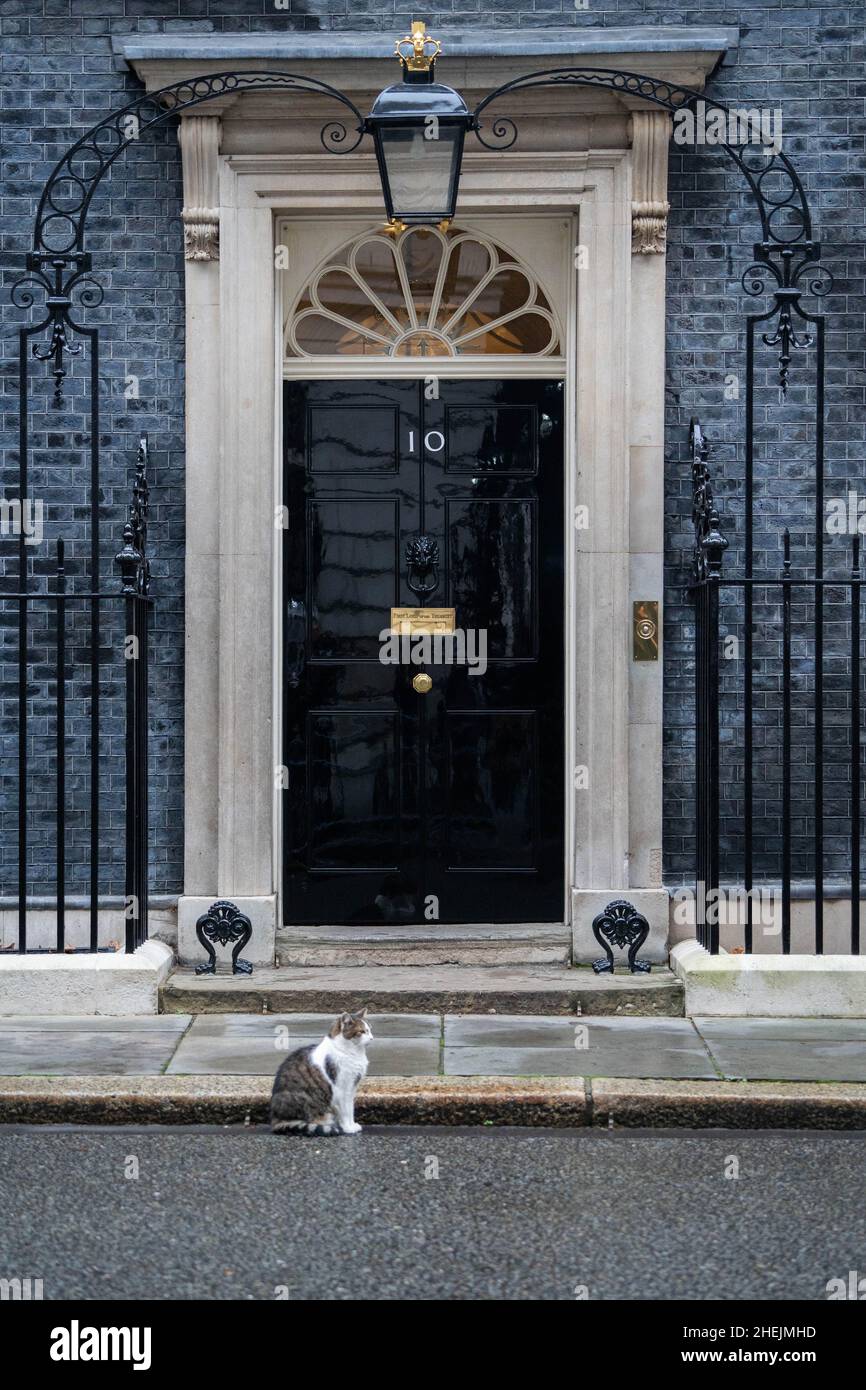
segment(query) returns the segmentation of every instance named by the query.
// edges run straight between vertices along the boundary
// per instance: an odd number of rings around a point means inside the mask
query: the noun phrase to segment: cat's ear
[[[365,1020],[368,1012],[368,1006],[365,1006],[354,1015],[356,1020]]]
[[[337,1016],[329,1031],[329,1036],[333,1038],[340,1036],[342,1032],[343,1020],[344,1016]]]

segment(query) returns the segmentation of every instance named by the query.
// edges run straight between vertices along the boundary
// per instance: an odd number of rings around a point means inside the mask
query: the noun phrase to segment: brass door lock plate
[[[425,694],[429,692],[433,683],[431,678],[426,672],[420,672],[414,676],[412,683],[416,692],[420,694]]]
[[[657,661],[659,654],[659,602],[654,600],[639,600],[633,602],[633,661]]]

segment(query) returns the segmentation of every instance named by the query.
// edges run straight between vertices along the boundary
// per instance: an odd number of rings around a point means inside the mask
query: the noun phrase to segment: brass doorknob
[[[413,679],[413,687],[417,693],[422,694],[428,693],[432,687],[433,682],[430,676],[424,672],[419,672]]]

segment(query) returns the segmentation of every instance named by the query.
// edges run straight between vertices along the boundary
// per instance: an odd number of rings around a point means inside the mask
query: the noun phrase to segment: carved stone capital
[[[179,135],[183,165],[184,203],[182,218],[184,227],[185,259],[190,260],[208,261],[219,259],[219,225],[218,162],[220,131],[219,117],[211,115],[188,115],[181,119]]]
[[[632,150],[632,253],[637,254],[663,254],[666,246],[667,217],[669,206],[667,196],[668,151],[671,127],[670,115],[665,111],[634,111],[631,116],[630,127]]]

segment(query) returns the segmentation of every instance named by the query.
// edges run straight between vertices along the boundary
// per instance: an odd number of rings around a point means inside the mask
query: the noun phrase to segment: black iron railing
[[[695,542],[693,592],[696,605],[696,912],[698,941],[715,954],[727,926],[727,947],[751,952],[758,948],[757,931],[779,936],[782,954],[792,952],[794,903],[805,899],[810,931],[800,920],[796,949],[824,953],[827,905],[833,902],[833,949],[860,953],[861,870],[862,688],[860,535],[855,526],[847,540],[847,573],[824,574],[824,491],[820,474],[817,488],[816,541],[810,573],[794,572],[790,528],[782,529],[777,576],[755,575],[752,531],[753,485],[751,469],[747,470],[745,574],[724,575],[722,559],[729,543],[722,534],[708,466],[709,446],[697,420],[691,422]],[[733,642],[737,660],[725,661],[725,642]]]
[[[132,501],[116,561],[122,578],[118,590],[70,589],[66,543],[57,539],[50,573],[33,575],[25,557],[16,589],[0,591],[0,607],[8,620],[13,614],[17,676],[17,708],[11,736],[17,748],[8,759],[18,768],[14,798],[17,833],[17,938],[10,947],[18,952],[106,949],[106,930],[100,931],[100,911],[121,906],[110,887],[114,870],[112,847],[120,802],[125,820],[123,931],[108,949],[135,950],[148,936],[147,686],[150,573],[146,550],[148,501],[147,435],[140,438]],[[123,754],[102,725],[118,723],[110,694],[122,668]],[[50,904],[55,918],[53,930],[30,932],[28,916]],[[83,906],[88,919],[84,942],[77,930],[73,946],[67,924],[72,911]],[[47,858],[54,859],[54,894],[46,897]],[[117,787],[118,771],[123,768],[124,790]],[[74,710],[67,698],[74,691]]]
[[[148,937],[148,704],[150,573],[150,562],[147,549],[147,531],[149,496],[147,435],[141,435],[132,500],[123,535],[123,546],[115,558],[120,571],[125,604],[126,632],[126,721],[125,744],[126,781],[126,859],[125,908],[127,920],[126,950],[133,950]]]

